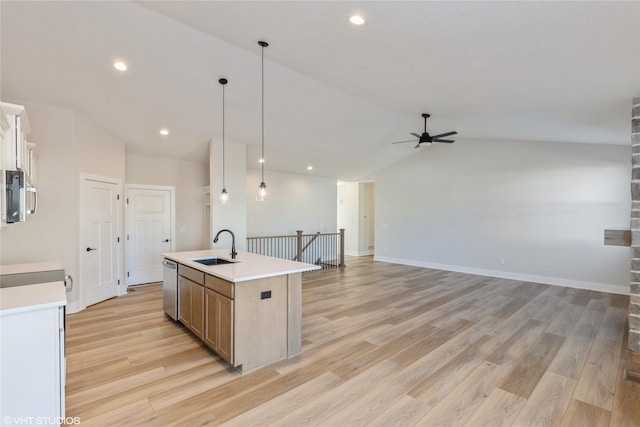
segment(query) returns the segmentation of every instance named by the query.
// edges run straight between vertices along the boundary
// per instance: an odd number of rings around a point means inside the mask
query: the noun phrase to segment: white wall
[[[105,129],[98,126],[76,114],[75,126],[74,129],[75,155],[79,163],[78,166],[80,172],[96,175],[106,176],[121,179],[124,183],[125,171],[125,149],[123,140],[115,136]]]
[[[208,163],[195,162],[172,159],[156,158],[126,154],[126,184],[133,184],[171,186],[175,187],[176,207],[176,232],[175,251],[185,251],[202,249],[203,215],[203,198],[202,187],[208,185]]]
[[[628,227],[630,220],[630,146],[522,142],[458,141],[451,145],[438,145],[417,149],[412,157],[375,174],[376,190],[376,259],[444,269],[623,293],[629,293],[629,248],[603,245],[603,229],[611,227]]]
[[[270,171],[265,171],[265,180],[268,190],[268,199],[263,202],[256,201],[258,187],[261,181],[261,173],[259,169],[248,169],[246,185],[247,203],[247,235],[252,237],[274,235],[294,235],[298,229],[306,233],[325,232],[333,233],[337,231],[337,180],[330,178]]]
[[[92,123],[80,114],[68,109],[24,103],[19,100],[13,100],[16,104],[25,105],[32,131],[27,140],[37,143],[38,156],[38,213],[28,222],[10,226],[0,232],[0,264],[7,264],[54,261],[61,262],[66,272],[75,278],[74,291],[68,295],[69,311],[81,308],[80,301],[79,242],[79,177],[81,172],[117,178],[124,182],[124,168],[125,154],[124,141]]]

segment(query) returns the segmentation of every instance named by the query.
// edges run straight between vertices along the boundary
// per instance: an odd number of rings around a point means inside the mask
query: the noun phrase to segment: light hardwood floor
[[[80,418],[82,426],[187,426],[210,425],[241,426],[361,426],[529,426],[640,426],[640,383],[621,380],[624,367],[640,370],[638,360],[626,350],[625,323],[629,298],[624,296],[375,262],[370,257],[349,259],[345,270],[310,274],[303,280],[303,354],[243,376],[236,373],[179,324],[163,315],[161,285],[142,286],[125,296],[106,301],[67,317],[67,416]]]

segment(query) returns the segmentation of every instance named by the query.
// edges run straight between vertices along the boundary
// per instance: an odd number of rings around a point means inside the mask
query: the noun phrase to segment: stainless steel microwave
[[[25,181],[25,173],[19,170],[15,171],[8,170],[6,173],[6,223],[24,222],[27,218],[27,216],[36,214],[37,208],[37,192],[35,187],[28,186]],[[28,193],[31,197],[27,197]]]

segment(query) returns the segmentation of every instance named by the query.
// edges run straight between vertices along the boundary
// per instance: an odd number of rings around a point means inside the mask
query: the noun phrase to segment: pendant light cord
[[[262,49],[262,68],[261,75],[262,85],[261,89],[262,101],[262,118],[261,116],[262,124],[262,131],[261,152],[261,156],[262,160],[261,167],[261,174],[262,182],[264,182],[264,164],[265,160],[264,153],[264,51],[265,45],[261,43]]]
[[[223,189],[226,189],[225,180],[225,84],[223,84],[222,87],[223,91],[222,102],[223,106],[222,111],[222,119],[223,117],[222,126],[222,133],[223,145],[222,149],[223,153],[223,163],[222,167],[223,171]]]
[[[268,46],[268,43],[264,41],[258,41],[258,45],[262,47],[261,56],[261,98],[262,96],[261,105],[262,109],[261,114],[262,128],[261,151],[262,156],[261,159],[261,182],[259,188],[259,192],[258,201],[264,201],[266,193],[266,185],[264,181],[264,165],[265,161],[264,152],[264,48]]]
[[[222,85],[222,188],[228,188],[225,184],[224,179],[225,174],[224,167],[225,156],[224,149],[224,89],[225,85]]]
[[[222,87],[222,145],[222,174],[223,186],[222,190],[220,194],[220,199],[223,204],[227,203],[228,197],[228,193],[226,189],[226,183],[225,176],[226,178],[225,153],[225,90],[225,86],[228,82],[227,78],[222,78],[218,80]]]

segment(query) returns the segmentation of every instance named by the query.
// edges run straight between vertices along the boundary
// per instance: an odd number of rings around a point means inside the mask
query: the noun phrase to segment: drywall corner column
[[[640,354],[640,96],[633,99],[631,127],[632,159],[632,174],[631,191],[632,201],[631,224],[632,241],[631,242],[631,275],[630,292],[628,345],[629,350]]]
[[[246,181],[247,174],[246,161],[246,144],[225,142],[224,169],[224,183],[229,195],[229,200],[226,204],[222,204],[219,199],[219,194],[223,187],[223,171],[222,140],[212,140],[210,142],[210,163],[211,231],[213,235],[222,229],[230,229],[235,235],[236,250],[246,250],[247,222]],[[231,248],[231,236],[227,233],[222,233],[219,242],[213,245],[214,248]]]

